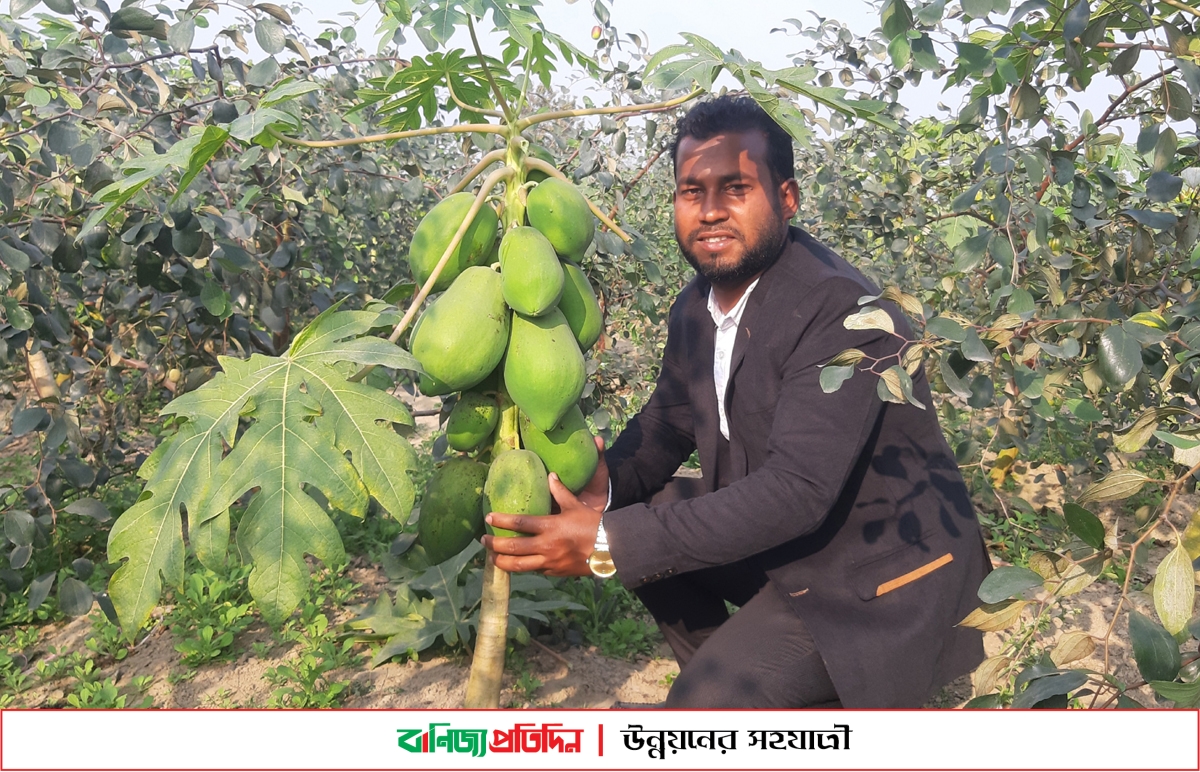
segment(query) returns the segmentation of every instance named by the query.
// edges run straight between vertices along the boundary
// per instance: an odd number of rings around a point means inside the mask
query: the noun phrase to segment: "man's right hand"
[[[603,512],[608,504],[609,492],[609,475],[604,455],[604,440],[599,437],[593,437],[599,453],[599,460],[597,468],[591,480],[576,496],[581,503],[597,511]]]

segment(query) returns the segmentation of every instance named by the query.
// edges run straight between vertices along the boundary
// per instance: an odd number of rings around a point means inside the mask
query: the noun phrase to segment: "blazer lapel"
[[[729,380],[725,397],[726,416],[729,416],[729,408],[734,394],[734,380],[745,356],[746,350],[760,324],[766,317],[761,310],[768,305],[768,297],[773,286],[772,277],[774,271],[768,269],[762,276],[747,301],[736,335],[730,363]],[[773,266],[780,264],[778,259]]]
[[[707,490],[714,491],[716,484],[715,461],[720,430],[713,369],[715,349],[715,326],[707,309],[708,291],[707,283],[702,283],[687,311],[689,336],[688,357],[690,372],[690,390],[693,409],[694,436],[701,464],[701,471]]]

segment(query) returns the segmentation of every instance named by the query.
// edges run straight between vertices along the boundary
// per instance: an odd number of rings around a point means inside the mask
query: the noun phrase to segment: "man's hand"
[[[587,561],[593,550],[602,512],[582,502],[564,486],[554,473],[549,476],[550,491],[562,512],[556,515],[536,516],[489,513],[485,519],[490,525],[529,534],[525,537],[501,537],[485,535],[482,542],[493,554],[496,567],[509,572],[539,571],[551,576],[582,576],[591,574]],[[607,472],[601,456],[601,467],[604,471],[604,495],[599,504],[601,511],[607,498]],[[594,477],[585,492],[597,481]]]
[[[590,481],[578,495],[578,499],[582,504],[598,511],[603,512],[608,502],[609,490],[609,476],[604,454],[604,440],[599,437],[593,437],[599,453],[599,462],[595,473]]]

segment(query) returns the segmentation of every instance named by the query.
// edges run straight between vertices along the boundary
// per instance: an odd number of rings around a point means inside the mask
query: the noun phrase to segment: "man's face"
[[[798,189],[794,179],[775,183],[767,163],[767,136],[758,130],[718,134],[708,139],[683,138],[678,149],[674,203],[676,238],[685,257],[695,270],[713,284],[734,286],[749,280],[769,267],[778,256],[787,238],[787,225],[798,208]]]

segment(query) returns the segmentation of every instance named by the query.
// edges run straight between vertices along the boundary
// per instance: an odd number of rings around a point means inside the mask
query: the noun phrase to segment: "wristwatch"
[[[588,564],[593,575],[602,579],[610,578],[616,574],[616,567],[612,560],[605,530],[602,515],[598,528],[597,535],[593,550],[588,559]]]

